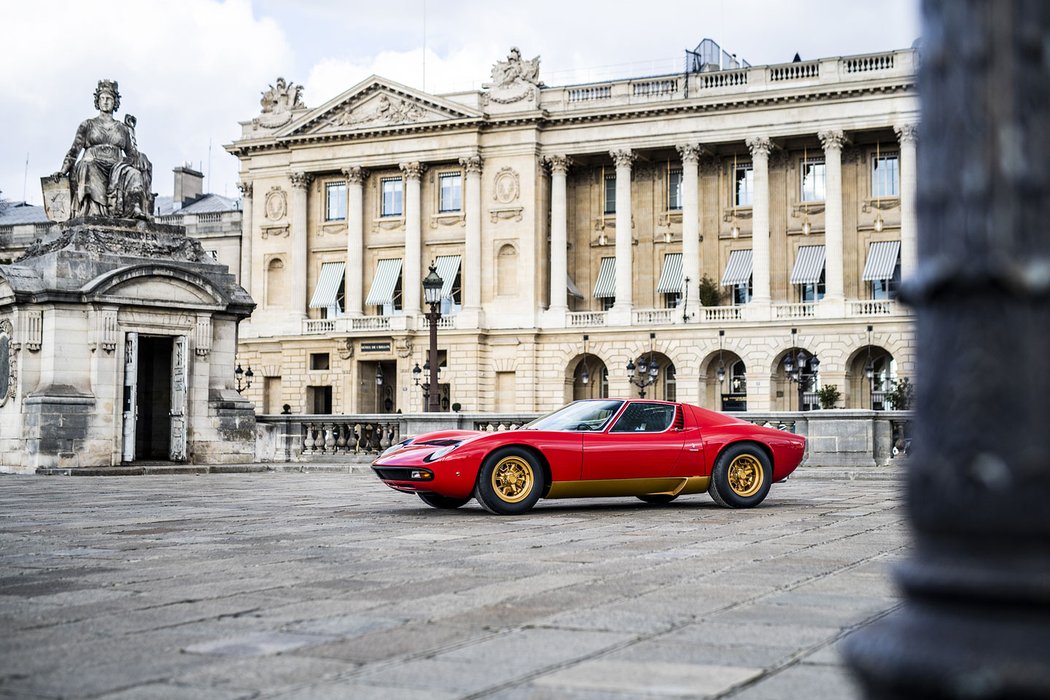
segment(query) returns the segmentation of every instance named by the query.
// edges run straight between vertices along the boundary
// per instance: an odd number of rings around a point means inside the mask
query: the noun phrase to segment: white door
[[[125,342],[124,389],[123,402],[122,441],[122,461],[131,462],[135,460],[136,424],[138,406],[137,401],[138,336],[136,332],[127,332]]]
[[[186,444],[187,438],[186,423],[188,368],[189,361],[187,356],[188,340],[186,336],[177,336],[173,341],[171,373],[170,446],[170,461],[184,461],[186,457]]]

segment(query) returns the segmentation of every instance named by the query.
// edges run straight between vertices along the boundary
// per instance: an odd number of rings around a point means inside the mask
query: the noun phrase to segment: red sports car
[[[805,437],[761,426],[692,405],[649,400],[600,399],[576,401],[517,430],[494,432],[452,430],[433,432],[409,438],[387,449],[371,466],[382,481],[395,490],[417,494],[427,504],[436,508],[458,508],[474,497],[484,509],[500,515],[524,514],[541,498],[633,496],[650,503],[667,503],[682,495],[706,492],[721,506],[740,508],[754,507],[764,500],[772,482],[786,478],[801,462],[805,448]]]

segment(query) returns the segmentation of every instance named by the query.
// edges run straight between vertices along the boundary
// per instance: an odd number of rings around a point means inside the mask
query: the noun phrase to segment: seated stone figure
[[[135,118],[128,114],[123,123],[112,117],[120,103],[117,81],[100,80],[94,95],[95,105],[99,112],[98,116],[83,121],[78,128],[74,141],[65,158],[59,174],[69,177],[72,191],[72,215],[77,216],[105,216],[150,219],[152,212],[152,165],[145,155],[138,151],[134,132]]]

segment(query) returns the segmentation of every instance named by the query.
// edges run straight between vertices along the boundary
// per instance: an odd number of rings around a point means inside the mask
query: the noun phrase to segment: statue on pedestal
[[[100,114],[82,122],[59,171],[42,179],[45,205],[49,219],[59,221],[69,217],[102,216],[151,220],[153,207],[152,182],[152,165],[146,156],[138,150],[135,134],[136,118],[126,113],[122,123],[112,116],[121,103],[117,81],[100,80],[94,95],[94,103]],[[66,205],[64,194],[70,198]]]

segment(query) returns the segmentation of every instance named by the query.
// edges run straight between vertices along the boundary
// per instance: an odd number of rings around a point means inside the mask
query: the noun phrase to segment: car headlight
[[[441,448],[426,456],[423,461],[426,462],[432,462],[442,458],[458,447],[458,444],[453,444]]]
[[[398,443],[393,445],[392,445],[385,450],[381,453],[380,458],[384,457],[397,451],[408,445],[412,442],[412,438],[408,438]]]

